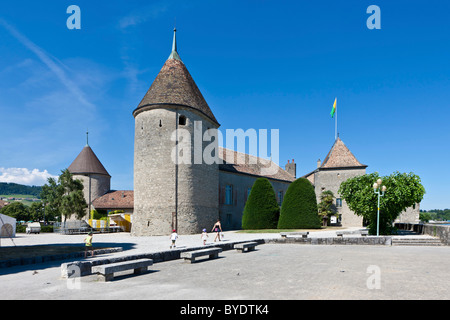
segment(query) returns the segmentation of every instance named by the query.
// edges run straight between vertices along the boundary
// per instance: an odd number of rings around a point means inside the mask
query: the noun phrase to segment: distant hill
[[[30,195],[39,198],[39,196],[42,190],[42,186],[29,186],[13,183],[8,183],[0,182],[0,195],[18,195],[16,194],[25,195]]]

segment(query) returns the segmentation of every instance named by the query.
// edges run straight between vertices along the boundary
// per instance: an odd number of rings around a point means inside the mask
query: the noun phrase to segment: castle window
[[[340,198],[336,198],[336,207],[338,208],[342,207],[342,199]]]
[[[283,191],[279,191],[278,194],[278,202],[279,206],[281,206],[283,201]]]
[[[186,125],[186,117],[184,115],[180,115],[179,118],[179,125],[184,125],[182,126]]]
[[[159,126],[160,127],[162,127],[162,121],[160,119]]]
[[[226,185],[225,192],[225,205],[232,205],[233,201],[233,186],[231,185]]]

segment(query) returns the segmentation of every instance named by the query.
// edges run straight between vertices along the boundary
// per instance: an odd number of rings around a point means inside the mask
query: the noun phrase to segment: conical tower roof
[[[321,168],[331,168],[354,167],[362,167],[366,168],[368,165],[361,164],[338,136],[331,149],[320,167]]]
[[[175,28],[172,50],[171,54],[142,100],[137,108],[134,110],[133,115],[135,116],[140,112],[152,108],[156,108],[162,105],[178,105],[188,107],[200,112],[217,124],[218,123],[215,117],[197,86],[189,72],[177,52],[176,39],[176,30]]]
[[[69,167],[68,170],[73,174],[97,174],[110,176],[89,145],[86,145],[79,154]]]

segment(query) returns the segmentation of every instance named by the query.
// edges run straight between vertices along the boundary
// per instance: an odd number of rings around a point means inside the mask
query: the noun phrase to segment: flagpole
[[[336,114],[335,121],[335,141],[337,138],[337,120],[338,116],[337,111],[337,104],[336,102],[335,116]],[[337,102],[337,97],[336,100]]]

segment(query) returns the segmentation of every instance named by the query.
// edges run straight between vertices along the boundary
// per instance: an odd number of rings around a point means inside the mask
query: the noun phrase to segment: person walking
[[[93,233],[91,232],[89,232],[87,237],[84,239],[85,245],[85,252],[84,256],[85,258],[87,257],[87,253],[88,249],[91,251],[91,255],[94,256],[94,252],[92,243],[93,237]]]
[[[170,238],[172,242],[171,246],[170,247],[171,250],[173,246],[175,249],[176,245],[175,244],[178,237],[178,234],[177,234],[175,229],[173,229],[173,231],[170,237]]]
[[[212,232],[216,232],[216,235],[214,241],[215,243],[218,237],[219,241],[221,241],[220,238],[220,234],[222,231],[220,220],[219,218],[216,223],[214,225],[211,231]]]
[[[201,236],[202,242],[203,240],[203,245],[206,245],[206,241],[208,237],[208,235],[205,228],[204,230],[203,228],[203,231]]]

